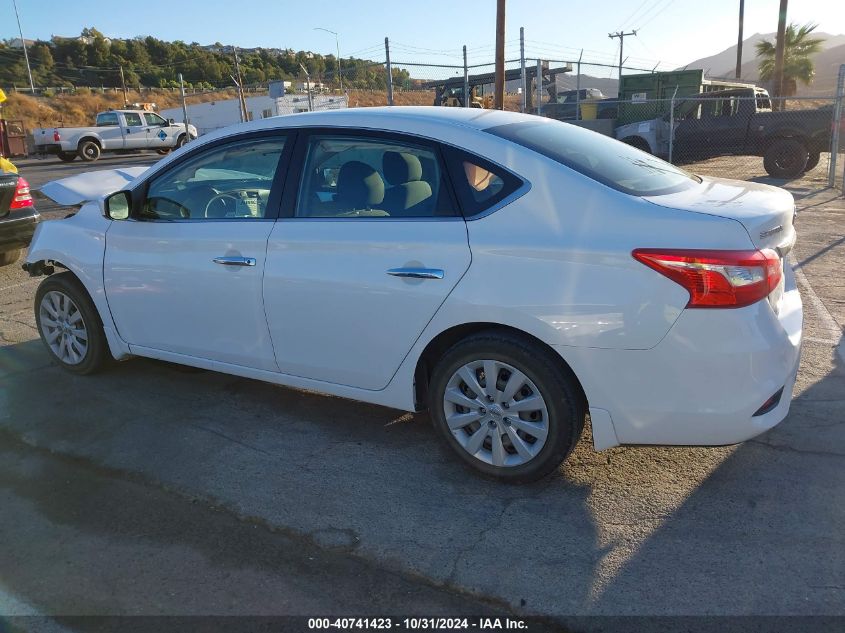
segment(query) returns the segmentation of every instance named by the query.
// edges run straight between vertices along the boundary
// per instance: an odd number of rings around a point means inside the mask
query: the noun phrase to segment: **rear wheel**
[[[59,152],[57,155],[59,159],[63,162],[72,162],[77,158],[77,154],[72,152]]]
[[[809,160],[809,153],[805,145],[797,139],[777,139],[770,145],[764,156],[764,168],[770,176],[777,178],[794,178],[800,176],[804,171]]]
[[[820,161],[820,152],[816,151],[818,152],[813,152],[809,154],[809,158],[805,167],[805,171],[809,171],[813,169],[817,166]]]
[[[70,372],[78,374],[90,374],[102,369],[108,357],[107,343],[100,318],[92,301],[78,280],[70,273],[60,273],[49,277],[40,284],[35,296],[35,316],[40,336],[53,362]]]
[[[503,481],[518,483],[534,481],[552,473],[568,455],[579,439],[584,423],[584,402],[576,380],[548,351],[535,344],[506,332],[490,331],[472,336],[457,344],[444,354],[433,371],[429,395],[432,421],[448,445],[468,464],[480,472]]]
[[[80,143],[78,149],[78,155],[83,161],[90,162],[96,161],[101,156],[101,148],[95,141],[87,140]]]
[[[168,154],[171,150],[171,148],[160,148],[155,151],[160,155],[164,155]]]
[[[19,249],[10,251],[0,252],[0,266],[4,266],[9,265],[13,263],[18,260],[20,256],[22,251]]]

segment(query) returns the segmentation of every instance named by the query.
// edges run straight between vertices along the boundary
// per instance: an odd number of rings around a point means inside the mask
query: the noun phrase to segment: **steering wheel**
[[[204,212],[204,218],[220,218],[233,217],[238,205],[240,198],[231,193],[221,193],[212,197],[206,205]]]

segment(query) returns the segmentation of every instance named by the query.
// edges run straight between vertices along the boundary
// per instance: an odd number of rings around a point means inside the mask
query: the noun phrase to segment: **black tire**
[[[0,266],[4,266],[12,264],[18,260],[22,252],[20,249],[10,251],[0,252]]]
[[[165,155],[171,152],[171,148],[158,148],[160,149],[156,149],[157,154],[161,155]]]
[[[490,330],[473,335],[456,344],[444,354],[433,369],[429,389],[429,409],[432,421],[442,439],[471,467],[489,477],[510,483],[524,483],[538,480],[555,471],[577,444],[583,429],[586,404],[576,378],[559,359],[539,345],[507,331]],[[496,422],[486,421],[489,430],[479,450],[472,456],[457,438],[461,432],[465,441],[485,424],[484,419],[465,428],[450,430],[444,403],[444,395],[454,375],[466,365],[484,360],[491,360],[506,364],[522,373],[536,388],[545,403],[548,419],[544,420],[547,433],[545,442],[534,456],[517,465],[507,466],[496,466],[478,457],[482,450],[492,452],[493,429],[499,428],[499,436],[508,444],[505,449],[509,457],[519,457],[507,434],[517,428],[505,429],[504,425],[512,426],[507,417],[503,417],[503,426],[495,427]],[[506,370],[497,374],[497,390],[500,382],[504,386],[508,377]],[[509,415],[503,402],[495,415]],[[533,390],[529,389],[527,394],[520,391],[516,394],[527,398]],[[493,415],[494,404],[490,404],[490,415]],[[487,448],[488,439],[492,448]]]
[[[804,143],[796,139],[777,139],[769,146],[764,156],[764,168],[770,176],[777,178],[794,178],[799,176],[804,172],[809,159],[809,153]]]
[[[78,155],[84,162],[92,162],[98,160],[101,154],[101,148],[94,140],[83,140],[78,147]]]
[[[68,163],[73,161],[77,158],[77,154],[72,152],[59,152],[57,155],[59,159],[63,162],[68,162]]]
[[[67,371],[75,374],[86,375],[94,373],[102,369],[110,358],[107,342],[100,317],[87,292],[73,274],[65,272],[48,276],[40,285],[36,293],[34,307],[36,324],[42,341],[52,361]],[[68,311],[69,316],[74,317],[77,311],[82,317],[73,324],[77,329],[80,321],[87,335],[87,348],[78,361],[73,363],[67,362],[58,356],[47,339],[51,327],[46,320],[52,317],[47,310],[42,308],[42,302],[50,292],[57,292],[70,299],[73,305]]]
[[[820,156],[821,152],[818,151],[809,153],[809,157],[804,169],[805,172],[809,171],[815,168],[819,164],[820,160]]]
[[[640,137],[627,137],[623,139],[622,138],[622,142],[650,154],[652,153],[649,144],[645,140]]]
[[[174,149],[178,149],[184,146],[187,142],[187,138],[185,134],[181,134],[177,139]]]

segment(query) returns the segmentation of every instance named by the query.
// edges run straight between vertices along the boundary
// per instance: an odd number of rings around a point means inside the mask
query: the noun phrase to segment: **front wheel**
[[[816,151],[809,154],[808,160],[804,170],[809,171],[813,169],[817,166],[820,161],[820,152]]]
[[[61,273],[50,276],[40,284],[35,297],[35,317],[40,336],[53,362],[69,372],[80,374],[92,374],[104,366],[108,356],[108,350],[101,320],[93,303],[79,281],[70,273]]]
[[[551,473],[564,461],[579,439],[584,423],[585,403],[576,379],[553,355],[540,346],[506,332],[492,330],[465,339],[446,352],[433,371],[429,393],[432,422],[448,445],[468,464],[484,474],[506,482],[519,483],[534,481]]]
[[[156,149],[157,154],[161,155],[165,155],[171,152],[171,148],[158,148],[160,149]]]
[[[187,142],[187,138],[185,134],[183,134],[178,137],[174,149],[178,149],[184,146]]]
[[[776,178],[795,178],[800,176],[804,171],[809,160],[809,153],[805,145],[797,139],[778,139],[771,144],[764,155],[764,168],[769,175]]]
[[[77,158],[77,154],[72,152],[59,152],[57,155],[59,159],[63,162],[72,162]]]

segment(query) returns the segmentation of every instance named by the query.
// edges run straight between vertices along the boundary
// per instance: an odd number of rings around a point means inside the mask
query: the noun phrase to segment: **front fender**
[[[106,337],[113,357],[119,360],[130,355],[128,344],[120,339],[109,309],[103,283],[103,268],[106,234],[111,222],[100,214],[98,203],[90,202],[83,206],[77,214],[66,219],[40,223],[36,230],[27,255],[25,267],[35,275],[47,261],[66,269],[75,275],[91,297],[101,319]]]

